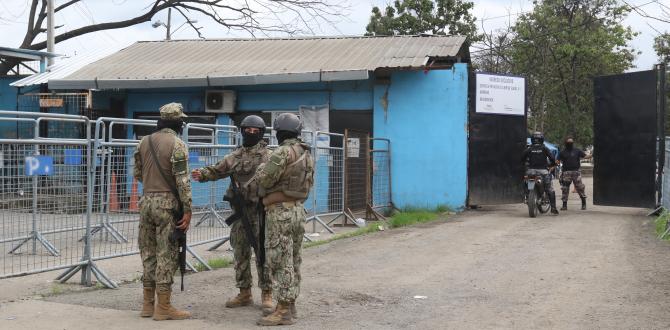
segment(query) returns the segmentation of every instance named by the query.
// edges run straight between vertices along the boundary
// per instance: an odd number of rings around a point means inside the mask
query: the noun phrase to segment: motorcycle
[[[550,210],[550,203],[549,194],[545,190],[543,179],[541,175],[524,175],[524,180],[526,191],[526,203],[528,207],[529,216],[533,218],[537,217],[538,213],[545,214]]]

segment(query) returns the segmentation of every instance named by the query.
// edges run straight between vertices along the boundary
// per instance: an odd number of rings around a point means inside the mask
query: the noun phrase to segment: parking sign
[[[53,158],[49,156],[29,156],[25,158],[25,173],[27,176],[46,175],[48,176],[53,175]]]

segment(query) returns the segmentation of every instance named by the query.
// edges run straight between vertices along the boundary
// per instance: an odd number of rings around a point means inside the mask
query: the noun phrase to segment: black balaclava
[[[285,131],[277,131],[276,133],[276,137],[280,145],[287,139],[297,138],[298,134],[293,132]]]
[[[243,146],[246,147],[250,147],[254,146],[262,140],[263,136],[263,132],[259,130],[260,131],[254,134],[248,133],[244,128],[242,131],[243,142]]]
[[[158,131],[164,128],[169,128],[173,130],[178,134],[181,135],[183,131],[183,121],[181,120],[174,120],[158,119],[157,124],[157,131]]]
[[[574,145],[574,141],[570,141],[566,140],[565,145],[566,150],[572,150]]]

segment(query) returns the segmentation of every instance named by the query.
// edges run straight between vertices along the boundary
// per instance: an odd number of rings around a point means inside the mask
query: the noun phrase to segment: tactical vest
[[[306,199],[313,185],[314,177],[314,160],[309,150],[309,146],[303,143],[296,143],[288,146],[289,150],[289,155],[288,164],[284,172],[275,186],[266,190],[266,194],[268,194],[279,191],[290,197],[302,200]]]
[[[549,164],[549,161],[545,152],[545,147],[542,145],[531,145],[529,154],[528,155],[528,168],[535,169],[546,169]]]
[[[256,202],[259,200],[259,192],[257,180],[252,181],[247,186],[247,182],[255,175],[256,170],[259,165],[268,161],[269,157],[269,153],[267,149],[258,147],[252,152],[245,152],[243,148],[241,147],[234,151],[232,155],[234,158],[232,169],[232,176],[240,185],[246,187],[243,191],[245,199],[249,201]],[[228,194],[232,195],[232,191],[229,186],[227,193]]]
[[[143,164],[142,168],[143,188],[143,192],[147,193],[154,192],[171,192],[170,188],[163,178],[158,169],[158,165],[168,176],[172,177],[172,164],[171,159],[177,137],[172,134],[158,132],[144,137],[139,150]],[[149,142],[144,140],[152,136],[152,141],[156,149],[156,153],[160,164],[155,164],[150,149]]]

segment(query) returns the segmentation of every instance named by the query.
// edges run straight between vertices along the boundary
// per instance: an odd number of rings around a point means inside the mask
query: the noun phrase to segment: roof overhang
[[[44,58],[53,58],[63,56],[55,53],[25,49],[5,47],[0,47],[0,58],[14,58],[26,61],[38,61]]]
[[[61,79],[50,80],[48,84],[50,89],[130,89],[157,88],[200,87],[274,84],[320,82],[355,80],[367,80],[370,74],[368,70],[348,70],[346,71],[328,71],[253,75],[218,77],[179,78],[173,79],[105,79],[81,80]]]

